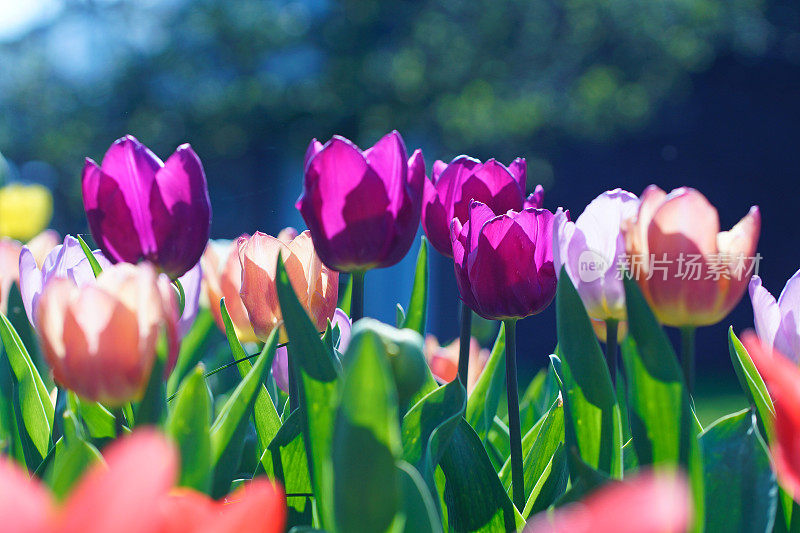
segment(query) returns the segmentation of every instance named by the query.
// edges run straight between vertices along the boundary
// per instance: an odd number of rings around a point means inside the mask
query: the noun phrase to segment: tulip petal
[[[180,146],[158,171],[148,195],[149,201],[149,209],[152,214],[152,229],[158,266],[173,279],[182,276],[198,262],[208,241],[210,229],[211,215],[210,202],[205,174],[198,156],[187,143]]]
[[[523,158],[517,158],[508,166],[508,170],[514,178],[523,194],[526,189],[527,173],[527,161]],[[540,205],[535,207],[541,207]]]
[[[800,359],[800,270],[788,280],[778,299],[777,303],[781,319],[780,325],[774,340],[775,348],[791,359],[796,362]]]
[[[766,384],[775,409],[775,417],[774,421],[775,437],[770,448],[776,473],[781,485],[796,501],[800,501],[800,456],[796,453],[800,446],[800,370],[795,363],[761,342],[752,331],[743,333],[741,340],[756,367]]]
[[[43,278],[42,273],[37,266],[35,259],[31,251],[27,247],[23,247],[19,257],[19,284],[20,292],[24,307],[30,323],[35,325],[34,316],[34,310],[36,306],[43,287]]]
[[[781,321],[781,314],[778,304],[773,296],[767,289],[763,287],[761,278],[758,276],[753,276],[749,284],[749,292],[753,309],[755,328],[758,335],[761,339],[771,347],[774,346],[775,337],[779,329]]]
[[[337,349],[340,353],[344,353],[346,351],[350,341],[351,335],[352,322],[345,312],[341,308],[336,308],[334,314],[332,321],[332,326],[339,326],[339,340]]]
[[[199,304],[203,274],[201,263],[199,262],[185,274],[179,278],[180,283],[184,290],[184,308],[178,323],[178,333],[181,338],[185,336],[191,328],[198,313],[199,309]]]
[[[140,230],[141,216],[132,212],[121,184],[107,174],[91,160],[87,159],[83,170],[82,185],[85,212],[92,234],[103,253],[113,262],[138,262],[154,245],[149,220],[147,226]],[[137,217],[138,225],[133,217]]]
[[[447,167],[447,163],[440,160],[435,160],[433,164],[432,175],[432,180],[435,185],[438,182],[439,178],[442,173]]]
[[[219,515],[213,518],[201,529],[201,533],[282,533],[285,529],[286,515],[287,511],[283,490],[268,480],[261,478],[247,483],[227,497]]]
[[[408,175],[407,154],[403,140],[399,133],[395,130],[384,136],[372,147],[362,152],[368,165],[383,182],[389,198],[391,212],[396,218],[405,195],[404,191]]]
[[[401,190],[402,198],[401,203],[397,209],[391,238],[386,240],[385,247],[381,255],[383,257],[380,266],[385,267],[393,265],[400,261],[407,253],[413,243],[420,223],[421,207],[424,184],[428,181],[425,176],[425,166],[421,150],[417,149],[408,161],[407,185]]]
[[[3,520],[3,531],[7,533],[42,533],[50,531],[49,523],[52,517],[52,502],[48,491],[38,482],[38,478],[32,478],[5,456],[0,456],[0,516]]]
[[[523,208],[543,208],[544,202],[544,190],[542,185],[537,185],[534,190],[526,199],[524,203]]]
[[[430,180],[425,180],[424,184],[423,197],[422,225],[425,233],[428,239],[437,251],[448,257],[452,257],[452,247],[449,236],[449,221],[445,207],[438,195],[437,189]]]
[[[157,531],[162,518],[158,509],[177,477],[178,458],[175,449],[165,438],[150,430],[137,430],[134,434],[113,443],[105,451],[106,465],[95,465],[69,496],[63,508],[60,533],[140,533]]]
[[[315,137],[310,143],[305,154],[303,166],[304,170],[308,165],[309,162],[318,152],[322,150],[323,146]]]
[[[284,346],[279,346],[276,350],[271,369],[277,386],[285,393],[289,395],[290,389],[288,372],[288,349]]]

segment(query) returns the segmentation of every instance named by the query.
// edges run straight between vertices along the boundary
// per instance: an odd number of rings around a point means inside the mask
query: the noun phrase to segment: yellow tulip
[[[53,199],[49,189],[39,184],[25,185],[15,183],[0,188],[0,236],[26,241],[32,238],[44,230],[48,225],[51,219],[53,211]]]

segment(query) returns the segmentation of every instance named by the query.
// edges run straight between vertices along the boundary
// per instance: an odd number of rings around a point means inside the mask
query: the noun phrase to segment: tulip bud
[[[549,305],[555,295],[557,281],[553,263],[553,213],[543,209],[527,208],[519,212],[510,211],[498,216],[487,206],[479,202],[472,202],[468,221],[463,227],[457,218],[452,220],[451,239],[457,283],[461,298],[467,306],[484,318],[498,320],[524,317],[541,312]]]
[[[760,212],[756,206],[729,231],[720,232],[717,211],[702,194],[691,188],[676,189],[668,195],[658,187],[652,185],[643,192],[637,215],[622,222],[628,256],[630,275],[636,280],[658,319],[664,324],[677,327],[693,327],[715,324],[724,318],[741,299],[757,260],[755,256],[761,221]]]
[[[87,157],[83,172],[82,183],[84,206],[92,235],[105,255],[114,263],[123,262],[136,263],[142,260],[148,260],[173,279],[179,278],[198,262],[208,241],[211,218],[211,210],[205,174],[199,158],[188,144],[181,145],[165,163],[131,135],[116,140],[106,153],[100,166]]]
[[[353,327],[352,340],[349,345],[351,350],[359,350],[365,337],[369,335],[375,335],[380,341],[386,352],[397,390],[399,405],[404,408],[409,408],[408,404],[415,394],[421,389],[429,375],[429,371],[425,359],[423,348],[423,340],[419,333],[410,329],[398,329],[369,318],[359,320]],[[343,359],[345,364],[352,353],[348,350]]]
[[[399,133],[394,131],[381,138],[372,148],[363,151],[343,137],[335,136],[323,146],[313,139],[306,155],[304,190],[296,205],[310,230],[316,250],[325,265],[337,271],[362,271],[394,265],[403,258],[410,248],[419,226],[425,169],[421,152],[417,149],[407,162],[406,148]]]
[[[51,220],[53,209],[53,200],[49,189],[39,184],[27,185],[14,183],[0,188],[0,237],[7,237],[24,241],[31,239],[45,229]]]
[[[256,336],[264,342],[274,329],[282,327],[283,320],[277,295],[276,280],[277,259],[280,252],[292,285],[300,301],[319,331],[324,331],[328,320],[333,318],[338,296],[338,273],[325,266],[317,255],[309,232],[305,231],[287,244],[276,238],[257,231],[251,238],[240,237],[238,241],[238,255],[242,271],[240,295]],[[285,339],[285,334],[282,330],[281,336]]]
[[[590,318],[602,321],[610,319],[621,321],[626,319],[625,295],[619,263],[625,258],[625,240],[619,227],[622,221],[635,215],[639,205],[638,197],[626,191],[616,189],[602,194],[592,201],[574,223],[569,221],[565,212],[557,213],[554,224],[554,261],[556,274],[560,275],[563,266],[580,296]]]
[[[519,211],[526,207],[542,208],[543,199],[543,189],[540,184],[527,200],[524,195],[526,186],[527,168],[525,159],[517,158],[507,167],[492,158],[484,163],[465,155],[461,155],[448,164],[438,160],[434,163],[432,180],[425,179],[423,197],[422,224],[427,237],[436,250],[448,257],[453,256],[450,240],[450,223],[456,217],[462,225],[466,223],[469,213],[470,204],[473,200],[485,203],[494,213],[504,213],[510,210]]]
[[[152,265],[145,263],[136,266],[123,264],[108,267],[96,278],[79,288],[69,279],[55,278],[45,285],[38,302],[35,318],[44,356],[52,370],[56,382],[84,397],[113,407],[140,399],[146,386],[154,363],[159,335],[166,329],[169,349],[168,369],[173,368],[177,354],[177,327],[178,313],[175,295],[166,277],[158,275]]]
[[[460,345],[460,340],[456,339],[446,346],[440,346],[436,337],[430,334],[425,337],[425,357],[432,373],[441,383],[447,383],[456,379],[458,372],[458,364]],[[471,337],[470,342],[467,387],[468,395],[472,391],[487,363],[490,355],[489,350],[482,348],[476,338]]]

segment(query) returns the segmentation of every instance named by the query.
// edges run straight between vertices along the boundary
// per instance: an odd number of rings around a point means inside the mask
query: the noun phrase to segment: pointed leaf
[[[211,479],[211,442],[210,437],[211,399],[205,383],[204,368],[201,363],[186,377],[181,385],[166,423],[166,433],[176,442],[181,458],[181,471],[178,485],[193,488],[202,492],[208,491]]]

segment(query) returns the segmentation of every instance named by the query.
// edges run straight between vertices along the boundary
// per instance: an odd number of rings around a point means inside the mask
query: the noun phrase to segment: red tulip
[[[525,529],[525,533],[674,533],[685,532],[690,524],[693,509],[688,484],[682,476],[666,473],[650,473],[641,474],[623,482],[613,482],[592,493],[582,501],[557,509],[551,517],[545,512],[536,515]]]
[[[800,436],[800,368],[783,354],[761,341],[753,331],[747,331],[742,336],[742,342],[767,387],[774,406],[774,441],[770,443],[770,449],[776,474],[782,487],[792,496],[794,500],[800,502]]]

